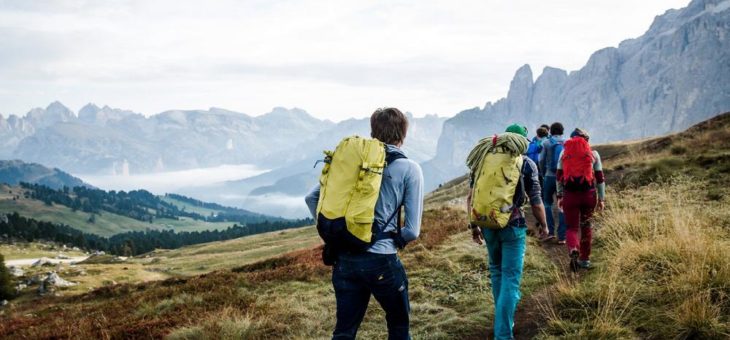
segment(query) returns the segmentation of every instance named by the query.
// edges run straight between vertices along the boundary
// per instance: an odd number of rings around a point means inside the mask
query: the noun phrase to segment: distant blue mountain
[[[60,189],[65,186],[71,188],[79,186],[92,187],[80,179],[69,174],[57,168],[52,169],[36,163],[28,163],[18,160],[0,160],[0,183],[12,185],[17,185],[21,182],[39,184],[47,186],[56,189]]]

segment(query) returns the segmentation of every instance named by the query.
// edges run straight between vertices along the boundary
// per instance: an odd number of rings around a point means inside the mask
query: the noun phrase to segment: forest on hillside
[[[281,218],[254,213],[246,210],[221,206],[217,204],[204,202],[180,195],[170,194],[165,196],[194,206],[198,206],[217,211],[206,216],[196,212],[188,211],[183,207],[168,202],[146,190],[118,191],[113,190],[109,191],[81,186],[70,188],[66,186],[59,189],[54,189],[44,185],[21,182],[20,186],[26,190],[24,197],[41,201],[48,205],[59,204],[70,208],[74,211],[82,211],[92,215],[97,215],[106,212],[128,217],[141,221],[151,223],[156,219],[169,219],[178,220],[182,218],[188,218],[199,221],[214,222],[233,222],[242,224],[286,221]]]
[[[144,231],[133,231],[117,234],[108,238],[83,232],[66,225],[47,222],[21,216],[17,212],[0,216],[0,238],[10,239],[31,242],[38,240],[50,241],[80,248],[89,251],[103,251],[122,256],[132,256],[142,254],[159,248],[174,249],[189,245],[217,241],[222,241],[262,233],[299,227],[313,223],[307,219],[287,221],[265,222],[242,225],[235,224],[228,228],[220,230],[192,231],[157,230],[151,229]]]

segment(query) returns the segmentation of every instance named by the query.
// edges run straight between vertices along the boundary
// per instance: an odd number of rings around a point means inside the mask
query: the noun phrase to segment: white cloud
[[[92,185],[105,190],[121,190],[128,191],[143,188],[157,194],[171,193],[184,189],[209,186],[229,181],[239,180],[258,175],[268,171],[251,165],[223,165],[215,167],[156,173],[124,175],[90,175],[76,174],[79,178]]]
[[[151,114],[173,108],[223,107],[252,114],[261,114],[276,106],[298,106],[320,117],[340,120],[351,116],[365,116],[376,106],[395,105],[419,115],[430,113],[448,115],[504,96],[515,69],[528,62],[537,76],[546,65],[573,70],[582,66],[593,51],[642,34],[648,28],[653,18],[671,7],[685,6],[688,0],[606,1],[593,0],[433,1],[181,1],[19,1],[0,1],[0,112],[20,114],[58,99],[75,109],[91,101]]]

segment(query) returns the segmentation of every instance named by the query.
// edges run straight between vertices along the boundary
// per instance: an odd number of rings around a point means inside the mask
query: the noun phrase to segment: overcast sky
[[[20,114],[58,99],[75,111],[88,102],[152,114],[171,109],[205,109],[215,106],[259,116],[276,106],[301,107],[315,116],[335,120],[367,116],[378,106],[395,106],[419,116],[433,113],[448,116],[505,96],[513,74],[522,64],[531,64],[535,78],[546,64],[568,70],[580,69],[593,51],[645,33],[655,16],[671,8],[685,7],[689,0],[607,0],[341,1],[245,1],[233,0],[211,1],[155,0],[105,1],[14,1],[0,0],[0,114]]]

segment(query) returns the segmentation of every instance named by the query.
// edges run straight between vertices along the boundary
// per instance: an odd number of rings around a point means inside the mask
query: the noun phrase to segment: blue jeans
[[[408,293],[408,280],[403,266],[396,254],[386,254],[364,253],[360,254],[340,254],[333,268],[332,280],[335,292],[337,308],[336,316],[337,320],[332,339],[355,339],[360,324],[366,312],[371,294],[377,300],[385,312],[388,331],[388,339],[410,339],[409,330],[409,315],[410,309]]]
[[[526,226],[513,227],[509,226],[499,230],[483,228],[483,234],[488,252],[490,274],[495,308],[494,325],[494,333],[495,339],[513,339],[514,314],[520,298],[520,283],[522,274],[524,257],[526,246]]]
[[[555,227],[553,212],[552,208],[554,203],[554,197],[557,192],[556,176],[545,176],[543,186],[543,201],[545,209],[549,233],[551,235],[555,234]],[[560,240],[565,240],[567,228],[563,212],[559,212],[558,215],[559,219],[558,223],[559,223],[556,237]]]

